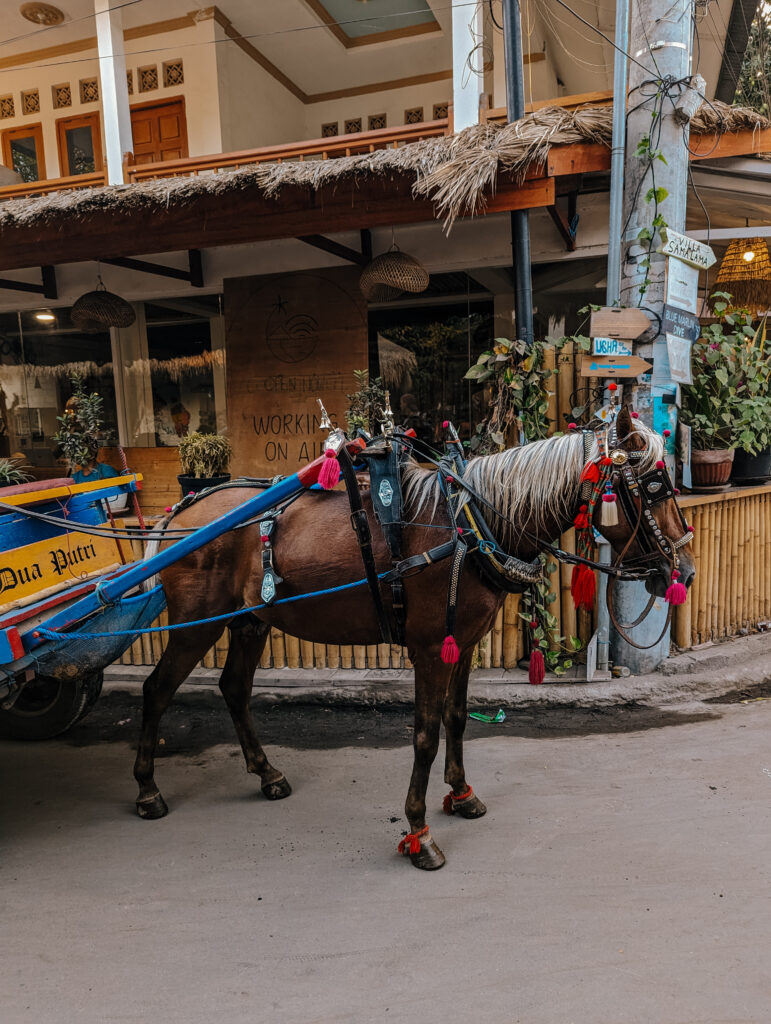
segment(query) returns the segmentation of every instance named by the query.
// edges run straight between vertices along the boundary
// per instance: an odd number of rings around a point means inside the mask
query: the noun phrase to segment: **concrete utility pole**
[[[626,154],[625,160],[623,253],[620,300],[622,306],[645,306],[654,326],[635,343],[635,354],[653,362],[651,378],[637,385],[625,381],[624,401],[632,400],[642,419],[659,432],[672,431],[666,439],[667,460],[673,476],[676,426],[675,386],[671,378],[666,338],[657,328],[666,302],[667,257],[655,251],[662,243],[652,221],[658,211],[672,230],[682,233],[685,229],[689,155],[686,148],[690,128],[675,116],[674,106],[689,93],[688,84],[672,85],[691,76],[692,13],[690,0],[639,0],[631,5],[629,89]],[[636,650],[614,633],[611,638],[611,654],[615,663],[629,667],[635,674],[651,670],[669,655],[669,631],[655,648]],[[616,589],[616,608],[621,621],[634,621],[649,598],[642,583],[624,583]],[[639,628],[633,630],[636,642],[651,643],[662,630],[667,613],[663,599]],[[638,157],[635,152],[647,136],[654,152],[662,153],[666,161]],[[657,203],[646,200],[650,189],[666,189],[666,196]],[[644,227],[653,231],[653,243],[638,238],[638,234]],[[642,298],[639,290],[647,278],[648,286]],[[647,268],[642,263],[649,256],[651,265]],[[660,119],[651,116],[660,110]]]
[[[678,232],[684,232],[688,184],[688,124],[683,125],[674,115],[674,105],[689,92],[687,85],[671,87],[670,98],[662,97],[655,79],[679,81],[690,77],[692,29],[690,0],[640,0],[632,5],[630,40],[634,62],[630,60],[624,210],[624,257],[622,265],[621,304],[627,306],[641,305],[661,316],[666,296],[666,257],[655,252],[662,242],[656,232],[650,256],[649,286],[641,300],[639,289],[647,275],[642,263],[647,254],[649,243],[637,240],[640,229],[652,226],[656,204],[645,200],[650,188],[666,189],[667,195],[657,208],[670,228]],[[656,326],[637,343],[635,354],[655,363],[651,382],[637,388],[637,408],[644,420],[653,424],[653,403],[648,399],[660,397],[662,388],[672,388],[664,333],[657,337]],[[653,131],[652,146],[663,154],[667,161],[640,159],[635,154],[638,144]],[[658,128],[651,116],[655,109],[662,109]],[[674,423],[669,447],[674,452]]]
[[[110,9],[117,0],[94,0],[103,113],[104,119],[106,160],[109,184],[123,184],[123,159],[125,154],[133,151],[133,147],[121,11]]]

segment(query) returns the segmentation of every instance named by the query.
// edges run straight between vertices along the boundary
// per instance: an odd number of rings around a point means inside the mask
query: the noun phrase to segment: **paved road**
[[[0,744],[3,787],[0,821],[2,953],[0,1016],[4,1024],[107,1024],[113,1022],[180,1024],[366,1024],[376,1022],[468,1024],[767,1024],[771,1020],[769,867],[771,774],[771,702],[703,705],[690,711],[512,715],[505,727],[474,725],[466,753],[470,779],[490,808],[478,822],[433,815],[433,830],[449,861],[440,873],[421,874],[395,854],[409,769],[409,719],[402,713],[275,710],[268,714],[273,758],[295,786],[290,800],[269,804],[243,770],[221,710],[185,707],[169,721],[157,777],[172,811],[162,822],[143,822],[133,815],[134,784],[130,772],[137,709],[129,700],[109,699],[67,739],[43,745]],[[445,790],[438,771],[428,796],[437,809]]]

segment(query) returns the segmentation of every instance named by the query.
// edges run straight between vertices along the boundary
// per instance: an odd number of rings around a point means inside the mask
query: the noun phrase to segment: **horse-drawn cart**
[[[100,694],[104,668],[119,657],[162,612],[166,603],[162,586],[156,581],[158,572],[230,530],[256,518],[280,502],[315,484],[325,460],[320,459],[200,528],[188,531],[143,532],[137,537],[175,541],[146,559],[129,561],[125,554],[131,550],[124,524],[110,514],[110,504],[117,496],[139,490],[141,477],[133,474],[80,485],[69,479],[22,485],[0,490],[0,737],[41,740],[62,733],[86,714]],[[333,452],[342,446],[342,434]]]

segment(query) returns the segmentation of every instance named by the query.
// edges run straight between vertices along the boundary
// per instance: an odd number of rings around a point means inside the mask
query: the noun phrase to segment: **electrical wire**
[[[13,43],[51,31],[96,18],[94,13],[78,17],[70,18],[61,24],[51,25],[44,25],[40,27],[7,39],[0,39],[0,46]],[[111,10],[114,11],[133,6],[144,0],[124,0],[124,3],[116,3],[111,6]]]

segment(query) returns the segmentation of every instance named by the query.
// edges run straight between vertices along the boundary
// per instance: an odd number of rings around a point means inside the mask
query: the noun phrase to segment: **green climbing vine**
[[[646,204],[652,205],[652,215],[650,223],[641,227],[637,234],[637,240],[646,247],[644,257],[638,260],[638,266],[644,269],[644,277],[638,288],[639,297],[637,305],[641,305],[651,283],[650,272],[654,247],[658,233],[659,238],[668,224],[658,206],[670,195],[666,188],[656,185],[655,170],[657,162],[667,165],[667,160],[659,145],[663,115],[663,105],[667,94],[661,82],[658,87],[651,116],[651,126],[649,131],[640,138],[635,149],[635,157],[645,164],[632,205],[633,211],[639,194],[649,174],[651,183],[644,196]]]

